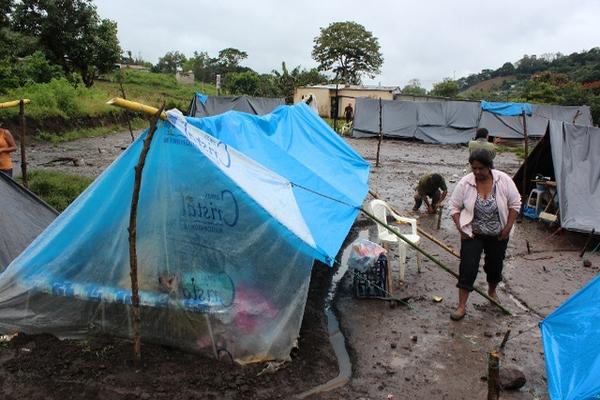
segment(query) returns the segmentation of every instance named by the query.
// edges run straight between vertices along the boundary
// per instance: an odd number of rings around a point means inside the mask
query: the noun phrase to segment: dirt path
[[[470,297],[467,317],[459,323],[450,321],[449,315],[456,303],[455,279],[428,261],[424,261],[422,273],[417,275],[414,252],[410,250],[405,284],[397,289],[399,297],[412,296],[409,307],[389,308],[385,302],[354,299],[350,293],[351,276],[346,273],[336,300],[336,307],[353,361],[353,377],[351,383],[338,390],[312,397],[328,399],[384,399],[391,393],[398,399],[485,399],[488,385],[485,381],[487,352],[499,344],[505,331],[511,328],[512,334],[502,361],[502,367],[515,366],[522,370],[528,382],[520,391],[502,393],[502,399],[547,399],[545,372],[538,322],[599,272],[600,256],[589,257],[594,267],[584,268],[577,252],[582,246],[580,237],[570,234],[553,237],[536,223],[524,222],[517,225],[510,242],[504,273],[505,282],[500,288],[500,300],[514,315],[504,316],[475,293]],[[464,147],[431,145],[400,141],[383,141],[381,167],[371,169],[370,187],[403,212],[411,209],[414,184],[423,173],[439,172],[447,178],[450,193],[467,168],[467,151]],[[304,325],[304,353],[286,373],[271,375],[264,380],[239,377],[232,372],[240,384],[208,385],[204,392],[205,380],[198,378],[196,390],[187,383],[173,393],[184,393],[193,398],[207,392],[206,398],[236,398],[236,393],[254,398],[287,398],[335,375],[328,343],[318,339],[323,327],[321,321],[315,325]],[[93,177],[105,169],[131,141],[128,132],[100,138],[86,139],[57,146],[39,143],[30,151],[30,168],[44,168]],[[420,215],[419,224],[458,250],[459,241],[452,223],[446,212],[439,231],[435,229],[435,217]],[[347,140],[367,160],[374,162],[377,144],[375,140]],[[457,259],[423,238],[422,247],[457,271]],[[516,171],[520,163],[512,153],[500,153],[496,160],[496,167],[510,174]],[[78,166],[48,162],[60,157],[72,157],[81,161]],[[115,377],[105,380],[112,391],[122,390],[124,383],[115,383]],[[134,398],[136,393],[89,398]],[[374,225],[362,234],[374,237]],[[188,383],[188,377],[177,372],[174,376]],[[434,295],[443,297],[443,301],[437,304],[431,300]],[[318,334],[308,335],[306,326],[311,326]],[[480,274],[477,284],[485,287],[484,276]],[[532,254],[527,254],[526,239],[530,242]],[[152,398],[158,392],[141,391]],[[314,313],[306,313],[313,319],[323,318]],[[160,380],[162,387],[166,386],[166,380]],[[170,374],[163,369],[156,373]],[[14,394],[15,399],[25,398]],[[183,395],[172,398],[189,398]],[[313,362],[316,370],[311,372]]]

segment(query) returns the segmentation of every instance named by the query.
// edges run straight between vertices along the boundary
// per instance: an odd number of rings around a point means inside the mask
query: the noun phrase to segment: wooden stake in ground
[[[129,228],[130,277],[131,279],[132,303],[133,337],[133,359],[135,367],[139,367],[141,363],[141,319],[139,303],[136,244],[137,224],[137,211],[140,189],[142,181],[142,173],[154,134],[156,130],[157,122],[163,111],[165,105],[152,117],[148,134],[144,141],[144,144],[137,164],[135,168],[135,177],[132,197]]]
[[[21,161],[21,166],[22,174],[23,186],[28,187],[27,161],[26,152],[26,131],[25,108],[25,102],[22,98],[19,102],[20,131],[20,139]]]
[[[581,252],[579,255],[580,259],[584,255],[586,250],[590,243],[595,232],[595,228],[593,228],[589,235]]]
[[[499,356],[496,350],[489,353],[488,360],[488,393],[487,400],[499,400],[500,384],[499,372],[500,364]]]
[[[376,159],[376,167],[379,167],[379,165],[380,149],[383,135],[382,126],[382,101],[380,97],[379,99],[379,133],[377,150]]]
[[[131,125],[130,114],[128,110],[125,110],[125,113],[129,130],[130,131],[131,141],[133,142],[135,139]],[[123,81],[122,72],[123,71],[119,71],[119,81],[120,89],[124,100],[125,99],[126,101],[126,96],[122,81]]]

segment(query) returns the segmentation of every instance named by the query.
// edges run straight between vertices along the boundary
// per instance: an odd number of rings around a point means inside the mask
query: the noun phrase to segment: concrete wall
[[[338,118],[344,118],[344,108],[350,103],[355,110],[355,98],[363,97],[387,100],[393,100],[394,97],[391,91],[367,89],[345,88],[342,84],[338,89],[338,99],[339,103],[338,112]],[[331,111],[332,99],[335,98],[335,89],[303,87],[300,87],[295,89],[294,99],[294,103],[301,101],[303,97],[312,94],[317,100],[319,115],[326,118],[331,118]]]

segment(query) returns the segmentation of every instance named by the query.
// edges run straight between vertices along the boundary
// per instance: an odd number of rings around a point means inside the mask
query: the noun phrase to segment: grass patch
[[[496,149],[497,153],[501,153],[508,152],[514,153],[518,159],[523,160],[525,159],[525,151],[523,142],[518,144],[507,146],[509,145],[502,145],[500,144],[496,145]],[[534,143],[529,143],[528,150],[528,154],[532,154],[531,153],[537,142],[532,142]]]
[[[129,129],[126,123],[102,127],[79,129],[58,134],[43,132],[39,133],[36,137],[42,140],[53,143],[61,143],[83,138],[99,137],[120,132],[126,131]],[[131,125],[133,130],[138,130],[148,126],[148,121],[142,118],[135,118],[131,120]]]
[[[55,171],[41,170],[34,170],[28,173],[29,185],[29,189],[47,203],[60,212],[61,212],[83,192],[91,183],[93,179],[85,177],[70,175]]]
[[[93,117],[113,114],[123,111],[109,105],[105,102],[114,97],[122,97],[119,81],[119,72],[105,76],[104,80],[98,80],[90,89],[81,84],[76,87],[65,79],[55,79],[48,83],[42,84],[32,84],[9,90],[4,95],[0,96],[0,102],[8,101],[23,98],[30,98],[32,102],[25,107],[26,116],[36,119],[59,117],[67,119],[81,117]],[[178,82],[173,75],[125,70],[122,75],[123,86],[127,99],[156,107],[160,107],[164,102],[167,109],[176,108],[184,112],[187,110],[195,92],[200,91],[209,95],[216,95],[216,89],[214,85],[197,82],[193,84],[183,84]],[[19,114],[19,106],[7,109],[0,110],[0,118],[13,117]]]

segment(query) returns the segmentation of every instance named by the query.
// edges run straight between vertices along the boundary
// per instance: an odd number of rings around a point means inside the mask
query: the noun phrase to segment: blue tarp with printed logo
[[[137,218],[137,251],[143,338],[195,351],[223,349],[241,363],[275,359],[287,359],[299,333],[313,261],[318,258],[331,266],[367,192],[368,164],[305,105],[283,106],[266,117],[234,112],[203,119],[187,118],[175,110],[168,112],[168,120],[158,125],[143,171]],[[96,331],[131,337],[128,227],[134,175],[146,131],[0,275],[0,331],[48,332],[63,337],[80,337]]]

